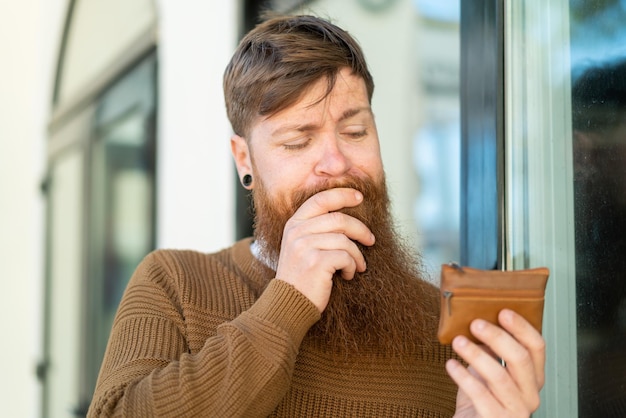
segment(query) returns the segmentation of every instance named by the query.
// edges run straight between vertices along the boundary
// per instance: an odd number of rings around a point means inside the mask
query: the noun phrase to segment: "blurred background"
[[[626,205],[626,0],[223,0],[0,0],[0,261],[3,293],[0,311],[0,417],[78,417],[86,415],[115,311],[130,275],[143,257],[155,248],[181,248],[214,252],[251,233],[248,200],[236,177],[229,146],[231,130],[224,111],[221,75],[240,37],[254,26],[262,9],[291,13],[310,13],[329,18],[352,33],[362,45],[376,84],[373,103],[395,216],[401,233],[423,258],[429,280],[436,282],[440,264],[454,260],[479,268],[519,269],[546,265],[552,271],[546,295],[543,333],[547,343],[546,383],[537,417],[625,417],[626,405]]]
[[[215,251],[250,233],[251,226],[246,197],[237,181],[229,147],[230,127],[225,115],[221,83],[222,72],[241,35],[254,26],[263,8],[284,12],[307,12],[330,18],[355,36],[362,44],[377,86],[373,101],[395,214],[402,233],[423,256],[434,281],[439,264],[459,258],[459,42],[460,3],[422,0],[276,1],[233,0],[218,2],[199,0],[0,0],[0,257],[4,267],[1,315],[0,415],[8,417],[83,417],[89,404],[117,304],[136,265],[152,249],[165,247]]]

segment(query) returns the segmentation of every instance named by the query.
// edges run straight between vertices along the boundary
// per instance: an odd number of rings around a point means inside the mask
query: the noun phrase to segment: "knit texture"
[[[159,250],[149,254],[138,267],[127,288],[115,319],[88,416],[173,417],[445,417],[453,415],[457,389],[444,370],[444,362],[453,355],[448,347],[434,343],[400,359],[388,358],[373,352],[350,358],[339,358],[306,336],[308,329],[321,317],[316,307],[292,286],[282,281],[272,279],[274,272],[255,259],[250,252],[250,238],[213,255],[190,251]],[[437,298],[437,291],[434,287],[426,297]]]

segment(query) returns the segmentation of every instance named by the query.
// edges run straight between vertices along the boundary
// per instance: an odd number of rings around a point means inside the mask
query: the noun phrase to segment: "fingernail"
[[[513,320],[513,315],[512,311],[508,309],[505,309],[501,311],[500,316],[500,320],[503,324],[505,323],[508,325],[512,324]]]
[[[456,347],[461,348],[467,346],[467,345],[469,341],[466,337],[462,336],[457,336],[456,338],[455,336],[453,343]]]
[[[362,193],[361,193],[357,191],[356,193],[355,191],[355,198],[359,201],[360,201],[364,198],[363,197]]]
[[[473,321],[471,325],[473,329],[474,330],[480,332],[484,330],[486,326],[486,321],[485,321],[481,319],[477,319]]]
[[[457,370],[460,366],[461,365],[457,362],[451,359],[450,359],[446,362],[446,366],[449,371],[453,371]]]

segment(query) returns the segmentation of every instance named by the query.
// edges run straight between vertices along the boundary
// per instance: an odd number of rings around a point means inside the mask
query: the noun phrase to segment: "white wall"
[[[0,200],[0,262],[2,266],[2,302],[0,306],[0,333],[3,337],[0,346],[0,415],[7,417],[38,417],[39,405],[39,385],[35,376],[35,368],[41,352],[41,327],[43,292],[43,200],[38,188],[44,172],[45,135],[56,57],[65,11],[65,0],[0,0]]]
[[[159,28],[159,112],[157,172],[158,177],[157,232],[157,247],[190,248],[205,251],[214,251],[231,244],[234,237],[234,171],[230,148],[231,129],[226,117],[222,89],[222,77],[224,69],[237,43],[238,0],[216,3],[203,0],[189,0],[182,2],[158,0]]]

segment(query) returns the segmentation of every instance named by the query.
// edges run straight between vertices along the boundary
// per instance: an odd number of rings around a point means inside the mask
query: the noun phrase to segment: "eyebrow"
[[[278,128],[272,132],[272,136],[276,136],[290,131],[305,132],[311,131],[317,129],[319,125],[312,123],[301,125],[296,124],[283,126]],[[371,107],[367,106],[363,106],[365,107],[354,108],[346,110],[339,118],[337,122],[340,122],[353,117],[364,111],[372,114]]]

